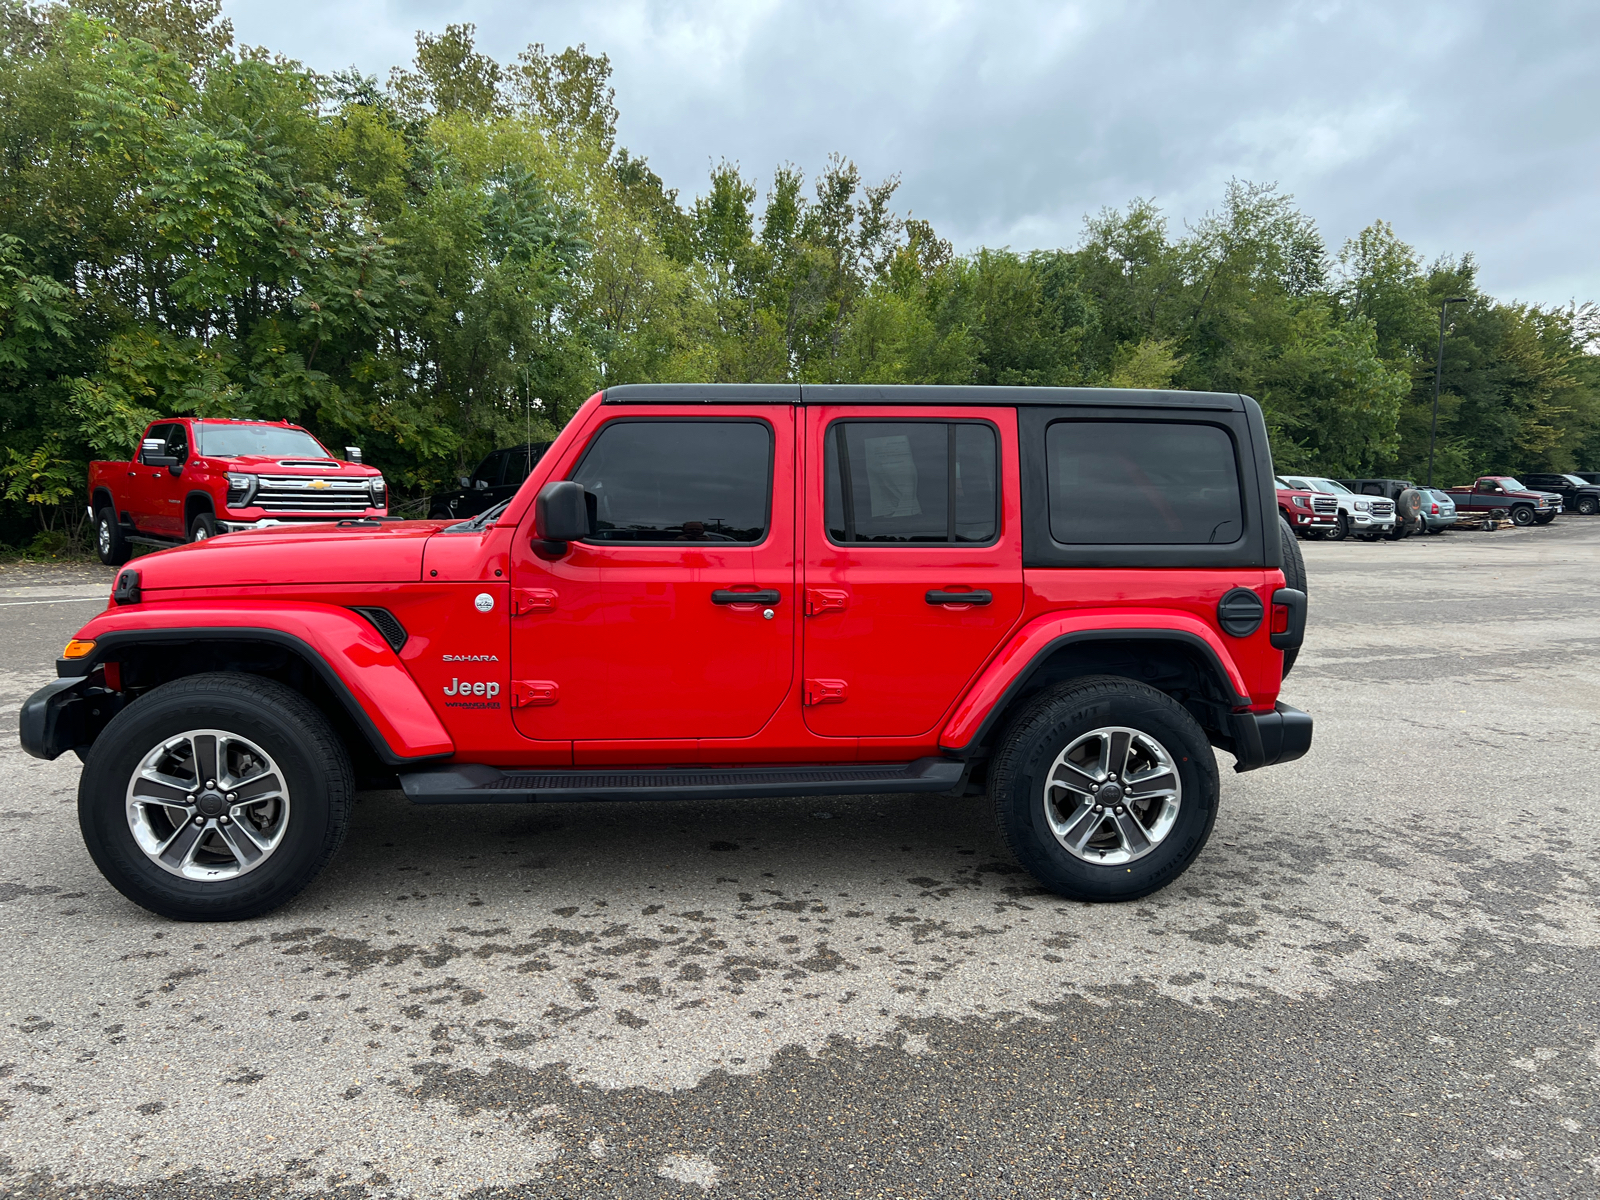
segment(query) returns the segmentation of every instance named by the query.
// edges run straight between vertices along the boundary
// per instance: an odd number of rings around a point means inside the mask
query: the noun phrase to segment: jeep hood
[[[130,566],[139,570],[144,591],[270,585],[415,582],[421,579],[423,552],[428,539],[447,523],[440,521],[407,521],[360,525],[328,523],[270,526],[181,546],[133,560]]]

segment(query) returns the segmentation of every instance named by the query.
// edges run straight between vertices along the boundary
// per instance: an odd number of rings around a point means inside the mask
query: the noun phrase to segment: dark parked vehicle
[[[1557,495],[1527,488],[1517,478],[1502,476],[1484,476],[1473,484],[1446,489],[1460,511],[1488,515],[1504,509],[1515,525],[1524,527],[1536,524],[1549,524],[1563,509],[1561,498]]]
[[[1600,484],[1600,472],[1580,472],[1569,473],[1577,478],[1591,484]]]
[[[1600,511],[1600,484],[1592,483],[1575,474],[1541,473],[1524,473],[1519,477],[1528,489],[1561,495],[1564,511],[1574,511],[1583,515],[1593,515]]]
[[[1403,479],[1345,479],[1338,481],[1353,492],[1368,496],[1385,497],[1394,502],[1396,520],[1394,526],[1382,534],[1386,539],[1395,540],[1426,530],[1423,514],[1428,500],[1412,481]]]
[[[482,460],[470,476],[460,477],[460,490],[434,495],[429,504],[429,519],[463,519],[475,516],[512,497],[552,443],[536,442],[493,451]]]

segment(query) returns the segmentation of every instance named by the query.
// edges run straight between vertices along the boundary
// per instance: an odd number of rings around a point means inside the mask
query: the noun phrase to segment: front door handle
[[[926,594],[926,602],[931,605],[986,605],[992,602],[992,593],[986,590],[963,591],[959,592],[938,590],[929,590]]]
[[[779,603],[781,598],[779,591],[774,589],[751,591],[738,591],[718,589],[711,593],[712,603],[720,605],[743,604],[756,604],[771,605]]]

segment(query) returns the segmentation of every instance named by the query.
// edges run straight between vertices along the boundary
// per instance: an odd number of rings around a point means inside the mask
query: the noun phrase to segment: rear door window
[[[1053,422],[1046,430],[1046,458],[1050,527],[1053,540],[1064,545],[1183,545],[1236,543],[1244,534],[1243,505],[1237,455],[1232,437],[1220,426],[1176,422],[1089,420]]]
[[[605,425],[571,477],[595,496],[597,530],[592,541],[651,543],[758,543],[766,537],[770,516],[773,440],[771,428],[760,420],[706,420],[689,418],[660,420],[620,419]]]
[[[835,543],[914,544],[988,544],[998,537],[998,450],[994,426],[982,421],[947,422],[922,420],[888,422],[838,421],[829,430],[826,438],[825,511],[829,539]]]

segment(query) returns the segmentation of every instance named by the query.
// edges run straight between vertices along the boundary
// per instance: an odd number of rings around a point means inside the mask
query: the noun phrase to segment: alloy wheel
[[[232,879],[260,867],[281,845],[290,817],[290,795],[283,773],[264,750],[247,739],[221,729],[191,730],[163,740],[144,757],[129,783],[126,796],[126,817],[135,841],[149,859],[167,873],[204,883]]]
[[[1075,857],[1096,865],[1118,865],[1135,861],[1154,850],[1172,830],[1181,806],[1181,784],[1173,757],[1161,743],[1147,733],[1128,727],[1113,726],[1095,729],[1075,739],[1057,755],[1046,776],[1042,797],[1045,818],[1059,844]]]

